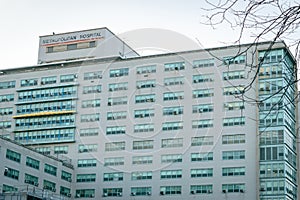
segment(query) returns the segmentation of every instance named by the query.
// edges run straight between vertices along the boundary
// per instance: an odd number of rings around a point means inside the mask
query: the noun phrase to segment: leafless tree
[[[298,63],[300,59],[299,55],[300,39],[300,0],[205,0],[206,4],[202,9],[202,19],[201,23],[211,26],[213,28],[217,28],[221,26],[226,26],[238,33],[238,37],[232,42],[237,45],[247,42],[252,44],[248,48],[254,47],[258,43],[264,41],[270,41],[270,45],[269,48],[271,49],[273,44],[278,41],[284,40],[285,42],[292,51]],[[248,71],[255,74],[246,85],[244,91],[239,95],[235,96],[247,103],[253,103],[260,105],[273,96],[277,94],[286,92],[289,87],[293,87],[299,80],[296,78],[291,78],[288,82],[288,84],[283,86],[280,90],[264,99],[257,100],[247,96],[247,91],[255,88],[253,84],[259,75],[261,63],[267,55],[265,55],[258,63],[253,61],[248,66]],[[278,109],[284,106],[280,100],[273,105],[269,112],[276,115]],[[239,51],[235,56],[236,57],[246,52],[248,49]],[[297,69],[289,77],[297,77]],[[217,59],[223,59],[216,56]],[[298,99],[296,96],[294,100]]]
[[[238,45],[244,42],[245,38],[248,38],[248,43],[252,43],[253,46],[259,42],[266,41],[271,41],[269,49],[274,43],[280,40],[284,40],[293,51],[297,62],[299,62],[300,32],[300,0],[218,0],[205,0],[206,4],[205,8],[202,8],[203,12],[202,19],[203,19],[202,23],[210,26],[214,28],[218,28],[218,26],[225,25],[234,30],[239,32],[237,39],[233,43]],[[250,67],[251,70],[256,69],[256,75],[245,88],[245,92],[253,87],[252,85],[259,73],[259,69],[260,63],[254,64],[253,62]],[[240,55],[247,50],[239,51],[236,56]],[[249,36],[253,40],[249,42]],[[294,80],[289,84],[294,84]],[[286,86],[281,90],[287,89]]]

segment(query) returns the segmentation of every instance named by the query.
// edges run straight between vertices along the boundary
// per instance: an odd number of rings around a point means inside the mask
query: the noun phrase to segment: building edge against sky
[[[33,188],[46,198],[71,199],[75,198],[142,199],[166,199],[171,196],[175,199],[297,199],[298,187],[298,155],[297,139],[299,124],[298,120],[296,62],[283,42],[267,42],[189,51],[148,56],[140,56],[132,49],[106,28],[88,30],[40,37],[38,65],[0,71],[0,120],[1,136],[23,144],[19,145],[6,139],[1,139],[1,153],[4,161],[1,166],[1,176],[2,190],[11,195],[24,186],[33,196]],[[63,165],[67,159],[75,168],[65,169]],[[39,165],[38,169],[31,166],[30,161]],[[251,87],[247,87],[252,79],[256,78]],[[29,155],[27,147],[34,149]],[[54,162],[52,156],[57,156]],[[43,157],[40,153],[48,155]]]

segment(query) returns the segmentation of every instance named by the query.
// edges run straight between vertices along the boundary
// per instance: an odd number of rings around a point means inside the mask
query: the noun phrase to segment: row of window
[[[236,150],[234,151],[222,151],[222,160],[244,160],[245,158],[245,151],[243,150]],[[201,153],[191,153],[190,156],[190,161],[193,162],[201,162],[212,161],[213,159],[213,152],[203,152]],[[133,156],[132,159],[132,164],[134,165],[151,164],[153,163],[153,156],[151,155],[146,155],[144,156]],[[104,166],[115,166],[124,165],[125,163],[125,158],[123,157],[111,157],[107,158],[104,158]],[[182,155],[178,154],[172,155],[162,155],[161,157],[161,161],[162,163],[171,162],[182,162]],[[97,145],[80,145],[79,148],[79,153],[88,152],[93,152],[97,151]],[[85,166],[80,166],[83,167]]]
[[[223,151],[222,154],[222,159],[225,160],[238,160],[245,159],[245,151]],[[191,156],[191,161],[194,162],[210,161],[213,160],[213,155],[212,151],[207,153],[192,153]],[[153,162],[153,156],[149,155],[145,155],[147,156],[133,156],[132,159],[132,164],[135,165],[139,165],[152,164]],[[182,154],[167,154],[161,156],[161,163],[172,163],[181,162],[183,161]],[[113,166],[124,165],[124,157],[115,157],[111,158],[105,158],[104,161],[104,165],[107,166]],[[93,159],[81,159],[79,160],[78,161],[77,166],[81,168],[90,167],[96,167],[97,165],[97,160]],[[230,172],[227,173],[230,174]]]
[[[42,130],[28,131],[16,132],[14,135],[14,139],[19,142],[28,144],[29,143],[45,143],[50,141],[53,142],[72,141],[75,139],[75,128],[66,128],[62,129],[58,129]]]
[[[232,117],[230,118],[224,118],[223,121],[223,126],[241,126],[245,125],[245,117]],[[213,120],[211,119],[204,119],[202,120],[193,120],[192,123],[192,127],[193,129],[197,129],[213,127]],[[175,122],[166,122],[162,123],[162,131],[166,131],[177,130],[183,129],[183,122],[181,121],[177,121]],[[107,135],[126,134],[126,126],[110,126],[106,128],[106,133]],[[134,131],[135,133],[142,132],[150,132],[154,131],[154,124],[136,124],[138,125],[134,125]],[[91,121],[99,121],[98,115],[97,115],[93,118],[88,118],[91,120],[84,120],[84,122]],[[96,114],[92,114],[93,116]],[[84,117],[86,117],[85,114]]]
[[[234,183],[232,184],[222,184],[222,190],[219,192],[226,193],[244,193],[245,191],[245,184],[243,183]],[[190,195],[205,194],[212,194],[213,192],[213,185],[190,185]],[[182,193],[182,186],[178,185],[173,185],[171,186],[160,186],[159,195],[181,195]],[[151,196],[152,194],[152,187],[150,186],[144,186],[140,187],[131,187],[130,194],[132,196]],[[103,191],[102,197],[122,197],[123,195],[123,188],[103,188],[102,193]],[[95,189],[79,189],[81,190],[76,190],[76,194],[75,197],[78,198],[94,198],[95,196]]]

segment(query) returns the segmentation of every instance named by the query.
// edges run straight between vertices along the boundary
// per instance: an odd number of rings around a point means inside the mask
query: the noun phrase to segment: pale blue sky
[[[137,29],[148,28],[165,29],[185,35],[197,43],[200,42],[202,46],[207,47],[221,46],[226,42],[234,41],[236,34],[229,28],[225,27],[214,30],[207,26],[200,24],[200,18],[202,14],[201,9],[204,5],[204,1],[200,0],[177,1],[171,0],[153,0],[149,1],[143,0],[111,0],[107,1],[99,0],[41,0],[0,0],[0,25],[1,29],[0,42],[0,69],[4,69],[23,66],[35,65],[37,61],[38,45],[40,35],[47,35],[53,32],[58,33],[97,28],[107,27],[117,35]],[[252,42],[250,38],[245,42]]]

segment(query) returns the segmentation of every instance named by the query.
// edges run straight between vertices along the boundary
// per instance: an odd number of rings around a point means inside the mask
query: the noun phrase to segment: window
[[[234,134],[232,135],[223,135],[222,138],[222,144],[240,144],[245,143],[245,134]]]
[[[200,146],[209,145],[213,145],[213,136],[202,136],[198,137],[192,137],[191,140],[191,146]]]
[[[134,133],[147,132],[153,132],[154,130],[154,124],[150,123],[151,124],[140,124],[134,125]]]
[[[112,127],[107,127],[106,130],[106,135],[112,135],[121,134],[125,134],[126,132],[126,127],[124,126],[110,126]]]
[[[123,193],[122,195],[123,189],[121,188],[103,188],[103,197],[122,197]]]
[[[94,198],[95,196],[95,189],[80,189],[76,190],[76,198]]]
[[[96,71],[92,72],[88,72],[84,73],[84,80],[88,80],[101,79],[102,77],[102,71]]]
[[[279,50],[265,51],[260,51],[259,54],[259,60],[264,63],[281,62],[282,62],[283,58],[286,56],[283,50],[284,49],[277,49]]]
[[[238,55],[236,56],[224,57],[223,59],[224,65],[240,64],[242,64],[246,62],[246,56],[244,55]]]
[[[261,147],[260,150],[260,159],[261,161],[268,160],[268,161],[273,160],[284,160],[284,151],[285,151],[283,146],[275,146],[271,147]],[[288,157],[288,151],[286,154],[286,157]]]
[[[223,95],[227,95],[225,96],[232,95],[236,95],[243,94],[244,92],[244,86],[231,86],[223,88]]]
[[[230,80],[241,79],[245,78],[245,71],[243,70],[239,70],[241,71],[235,71],[223,72],[223,80]]]
[[[11,128],[11,121],[0,121],[0,128],[2,129]]]
[[[225,168],[222,168],[222,176],[244,176],[245,174],[245,167],[229,167]]]
[[[131,196],[144,196],[148,195],[147,196],[151,195],[152,189],[151,187],[131,187]]]
[[[9,115],[13,114],[13,108],[12,107],[8,107],[6,108],[0,108],[0,115]]]
[[[83,89],[83,94],[90,94],[101,93],[102,89],[102,86],[100,85],[96,85],[94,86],[84,86]]]
[[[63,186],[60,186],[60,193],[62,196],[71,197],[71,189]]]
[[[287,176],[291,178],[291,180],[292,180],[296,181],[296,171],[291,168],[292,167],[284,166],[286,164],[282,163],[276,163],[278,162],[274,163],[260,164],[260,177],[263,178],[272,178],[277,177],[275,178],[283,177],[284,175],[284,171],[288,172],[287,173]]]
[[[132,159],[132,164],[135,165],[141,165],[148,164],[152,164],[153,160],[153,156],[133,156]]]
[[[259,116],[260,120],[259,126],[267,127],[274,126],[283,125],[284,123],[284,118],[286,118],[285,121],[288,121],[288,117],[286,114],[286,117],[284,113],[281,109],[280,111],[276,110],[264,112],[260,112]],[[292,123],[291,121],[290,123]]]
[[[7,149],[6,154],[6,158],[13,161],[20,163],[21,159],[21,154],[11,150]]]
[[[127,103],[127,97],[115,97],[113,98],[108,98],[108,106],[119,105],[126,105]]]
[[[100,107],[100,99],[94,99],[92,100],[86,100],[82,101],[82,108],[89,108]]]
[[[135,110],[134,113],[134,117],[137,118],[153,117],[154,117],[154,109],[143,109],[139,110]]]
[[[15,88],[16,81],[9,81],[5,82],[0,82],[0,89],[1,89]]]
[[[201,98],[210,97],[214,96],[214,92],[213,89],[196,89],[198,90],[194,90],[192,91],[193,95],[193,98]]]
[[[193,61],[193,68],[198,68],[209,67],[213,67],[214,65],[214,59],[200,59],[202,60],[197,60]]]
[[[55,84],[56,82],[57,77],[55,76],[51,76],[49,77],[42,77],[41,79],[41,83],[42,85]]]
[[[164,155],[161,155],[161,163],[171,163],[182,162],[182,154],[168,154]]]
[[[44,168],[44,172],[54,176],[58,175],[57,174],[57,167],[47,164],[45,164]]]
[[[93,152],[97,152],[98,146],[97,144],[88,144],[84,145],[82,144],[78,146],[78,152],[81,153]]]
[[[7,94],[5,95],[0,95],[0,103],[3,102],[7,102],[14,101],[14,94]]]
[[[175,106],[173,107],[167,107],[163,108],[163,114],[164,116],[171,115],[178,115],[183,114],[183,106]]]
[[[173,71],[184,70],[185,68],[185,63],[183,62],[176,62],[174,63],[168,63],[164,65],[165,71]]]
[[[153,149],[153,145],[154,141],[152,140],[144,140],[142,141],[133,141],[133,150],[138,150],[149,149]]]
[[[142,74],[155,73],[156,71],[156,66],[154,65],[148,65],[150,66],[145,66],[137,67],[136,72],[138,74]]]
[[[212,191],[213,185],[191,185],[190,188],[190,193],[193,194],[210,194],[214,191]]]
[[[214,80],[214,75],[212,74],[202,74],[198,75],[193,75],[193,83],[198,83],[213,82]]]
[[[74,82],[76,80],[77,76],[77,74],[69,74],[65,75],[61,75],[60,78],[60,82],[63,83],[70,82]]]
[[[35,150],[44,155],[50,155],[51,151],[50,147],[38,147],[36,148],[35,149]]]
[[[124,165],[124,157],[113,157],[109,158],[104,158],[104,166],[115,166]]]
[[[135,103],[142,103],[151,102],[155,102],[155,94],[148,94],[144,95],[136,95],[135,98]]]
[[[282,77],[284,69],[283,71],[283,69],[282,65],[278,64],[279,63],[275,63],[272,65],[261,65],[259,71],[259,75],[260,79],[267,78],[271,78]]]
[[[100,121],[100,113],[95,113],[93,114],[85,114],[81,115],[81,122],[89,122]]]
[[[54,187],[56,187],[56,183],[46,180],[44,180],[43,183],[43,189],[53,191],[51,192],[56,192],[56,188]]]
[[[222,191],[226,193],[228,192],[229,193],[236,193],[241,192],[242,194],[245,190],[245,184],[239,183],[235,184],[222,184]]]
[[[38,186],[38,177],[25,173],[25,178],[24,183],[29,184],[34,186]]]
[[[260,132],[260,144],[263,145],[269,145],[273,144],[277,145],[279,144],[283,144],[284,140],[284,135],[283,130],[275,130],[273,131],[264,131]]]
[[[96,174],[77,174],[76,181],[77,183],[88,182],[95,182],[96,180]]]
[[[80,168],[92,167],[96,167],[97,165],[97,160],[95,159],[79,159],[77,162],[77,167]]]
[[[2,191],[3,193],[8,192],[14,192],[18,191],[18,188],[4,184],[3,183]]]
[[[107,115],[107,120],[113,120],[126,119],[127,115],[127,112],[125,111],[119,111],[117,112],[108,112]]]
[[[152,171],[138,171],[136,172],[132,172],[131,175],[131,180],[151,180],[152,178]]]
[[[68,154],[68,146],[54,146],[54,154]]]
[[[61,175],[61,179],[69,182],[72,182],[72,174],[63,170],[62,169]]]
[[[200,104],[198,105],[193,105],[192,108],[192,112],[195,113],[200,113],[213,112],[214,108],[213,104]]]
[[[125,150],[125,143],[124,141],[122,142],[115,142],[105,143],[105,151],[118,151]]]
[[[181,194],[181,186],[161,186],[160,189],[160,195],[176,195]]]
[[[86,129],[80,129],[80,135],[81,137],[88,136],[97,136],[99,132],[99,128],[90,128]]]
[[[136,83],[136,87],[137,89],[148,88],[154,88],[156,85],[156,81],[154,80],[145,80],[141,81],[137,81]]]
[[[179,85],[183,85],[184,83],[184,77],[182,76],[180,77],[174,77],[164,78],[164,85],[166,86]]]
[[[124,173],[122,172],[114,172],[110,173],[104,173],[103,176],[103,180],[104,182],[117,181],[123,181],[123,177]]]
[[[238,150],[236,151],[223,151],[222,154],[222,159],[225,160],[236,160],[245,159],[245,151],[243,150]]]
[[[223,121],[223,126],[240,126],[245,125],[245,117],[232,117],[230,118],[224,118]]]
[[[182,147],[183,145],[183,138],[170,138],[166,139],[162,139],[161,142],[161,148],[173,148]]]
[[[191,178],[195,178],[208,177],[212,177],[213,175],[213,168],[202,168],[200,169],[191,169],[190,172]]]
[[[179,121],[180,122],[166,122],[162,124],[162,130],[165,131],[176,130],[183,129],[183,122]]]
[[[35,86],[38,85],[38,79],[25,79],[21,80],[21,87]]]
[[[115,77],[128,76],[129,72],[129,68],[123,68],[119,69],[112,69],[109,71],[110,77]]]
[[[206,152],[202,153],[191,153],[191,161],[193,162],[198,161],[196,162],[207,161],[212,161],[213,159],[213,152]]]
[[[77,43],[73,44],[68,44],[67,46],[67,50],[76,50],[77,48]]]
[[[174,179],[181,178],[182,176],[182,170],[162,170],[160,173],[160,178],[163,179]]]
[[[108,85],[108,90],[112,92],[113,91],[121,91],[128,90],[128,83],[126,82],[122,82],[118,83],[113,83]]]
[[[227,111],[236,110],[240,110],[245,109],[244,102],[240,101],[234,101],[236,102],[232,102],[224,103],[224,110]]]
[[[167,92],[163,94],[163,100],[166,101],[170,101],[175,100],[184,99],[184,92]]]
[[[11,168],[5,167],[8,169],[4,171],[4,176],[17,180],[19,180],[19,171]]]
[[[213,127],[213,120],[211,119],[204,119],[202,120],[193,120],[192,123],[192,128],[195,129],[206,128]]]

